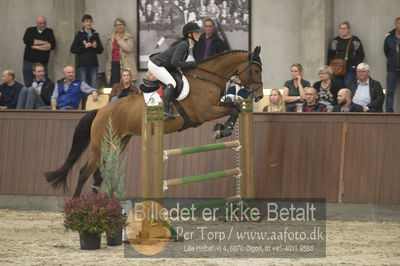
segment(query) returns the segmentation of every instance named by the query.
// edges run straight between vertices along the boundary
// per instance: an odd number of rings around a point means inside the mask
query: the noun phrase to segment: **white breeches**
[[[156,65],[150,60],[148,62],[148,68],[151,73],[159,80],[166,85],[171,84],[175,87],[174,88],[176,87],[176,83],[174,79],[165,67],[161,67]]]

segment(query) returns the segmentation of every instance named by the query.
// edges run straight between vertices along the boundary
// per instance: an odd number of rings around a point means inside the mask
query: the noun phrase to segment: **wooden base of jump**
[[[163,150],[164,127],[163,106],[147,106],[143,112],[142,125],[142,143],[141,147],[142,161],[142,198],[147,199],[155,199],[162,200],[163,196],[163,191],[168,189],[168,187],[199,182],[233,176],[240,179],[240,192],[236,195],[225,199],[217,200],[213,202],[200,204],[199,209],[203,206],[210,207],[215,207],[224,205],[228,202],[254,197],[253,154],[253,111],[252,100],[240,100],[241,110],[239,117],[239,140],[198,146],[177,149]],[[226,149],[233,148],[240,151],[240,164],[238,168],[226,170],[194,176],[172,179],[163,180],[163,162],[172,156],[182,155],[217,150]],[[163,241],[168,237],[161,234],[161,228],[151,228],[148,222],[142,222],[142,229],[139,235],[138,243],[146,243],[146,240],[153,242],[158,240]],[[169,224],[172,233],[173,228]],[[158,224],[160,227],[165,225]]]

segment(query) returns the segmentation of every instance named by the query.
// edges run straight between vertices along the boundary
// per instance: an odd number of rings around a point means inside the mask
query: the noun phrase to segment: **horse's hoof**
[[[225,128],[225,127],[222,123],[219,123],[215,124],[213,131],[218,131],[226,129]]]
[[[223,130],[221,133],[222,137],[221,135],[221,138],[231,136],[232,135],[232,131],[230,130]]]
[[[221,131],[219,130],[215,130],[212,138],[214,140],[222,138],[221,137]]]

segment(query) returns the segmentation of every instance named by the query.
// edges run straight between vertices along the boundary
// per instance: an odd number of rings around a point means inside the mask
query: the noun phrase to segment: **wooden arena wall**
[[[255,176],[255,189],[257,197],[273,198],[325,198],[330,202],[375,203],[400,204],[400,163],[399,159],[400,145],[400,114],[276,114],[256,113],[254,118]],[[69,151],[75,126],[85,111],[0,111],[0,195],[72,195],[77,182],[77,176],[87,157],[86,153],[73,169],[68,179],[69,191],[55,191],[43,178],[43,172],[56,169],[62,164]],[[235,154],[231,149],[170,158],[164,170],[169,179],[227,169],[235,167]],[[231,178],[217,180],[171,188],[165,193],[166,197],[223,197],[235,195],[235,181]],[[165,135],[165,148],[183,147],[213,143],[211,131],[216,122],[209,122],[196,129],[190,129],[183,132]],[[126,152],[126,176],[125,183],[127,194],[132,197],[140,195],[140,137],[133,137]],[[85,187],[85,191],[90,191],[93,180],[91,176]]]

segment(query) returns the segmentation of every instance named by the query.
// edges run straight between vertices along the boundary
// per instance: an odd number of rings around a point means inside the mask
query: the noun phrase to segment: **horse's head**
[[[245,87],[252,95],[255,101],[257,102],[263,98],[263,93],[262,70],[262,65],[260,57],[261,46],[257,46],[253,52],[249,53],[248,60],[249,61],[245,62],[238,67],[238,72],[237,74],[241,82],[240,86],[241,85]]]

